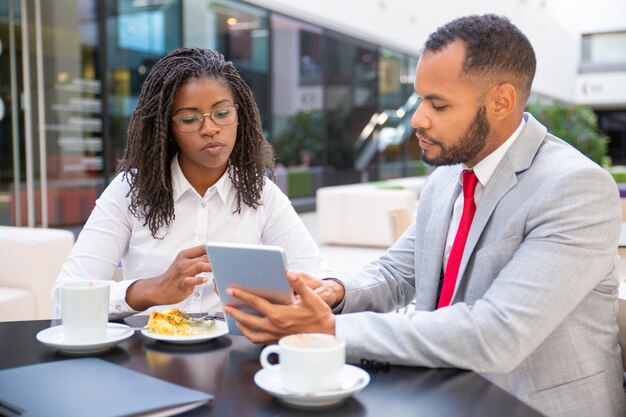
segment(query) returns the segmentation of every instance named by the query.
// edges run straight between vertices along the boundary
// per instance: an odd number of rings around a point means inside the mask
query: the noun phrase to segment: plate
[[[337,404],[361,390],[368,385],[370,378],[369,374],[361,368],[346,364],[341,372],[342,385],[352,386],[346,390],[326,391],[300,396],[294,396],[286,391],[282,386],[279,366],[275,366],[271,368],[264,368],[258,371],[254,377],[254,383],[268,393],[278,398],[285,403],[299,407],[309,408],[320,407],[324,407]],[[354,385],[350,382],[355,382],[361,380],[360,383]]]
[[[107,323],[107,335],[105,340],[99,342],[79,343],[66,343],[62,325],[52,327],[42,330],[37,333],[36,337],[40,342],[49,347],[54,348],[66,353],[77,354],[90,354],[103,352],[110,349],[122,341],[132,336],[135,332],[127,326],[123,324],[113,323]]]
[[[211,331],[205,334],[186,336],[175,336],[165,335],[149,332],[146,328],[141,331],[142,335],[155,340],[171,343],[180,344],[185,344],[200,343],[222,336],[228,333],[228,327],[226,323],[220,320],[215,320]]]

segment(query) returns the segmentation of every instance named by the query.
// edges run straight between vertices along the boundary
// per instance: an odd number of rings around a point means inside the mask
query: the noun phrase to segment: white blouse
[[[261,196],[261,205],[254,209],[241,202],[241,213],[234,213],[236,208],[236,191],[227,172],[201,197],[184,176],[178,162],[178,158],[174,157],[171,165],[175,218],[170,226],[159,229],[156,239],[152,237],[150,229],[130,213],[129,186],[120,173],[103,192],[79,236],[57,279],[53,295],[54,314],[60,316],[57,288],[64,281],[80,279],[110,280],[120,262],[123,268],[123,281],[111,283],[111,290],[109,310],[111,320],[138,313],[125,302],[126,289],[137,279],[154,277],[165,272],[180,251],[211,241],[253,244],[277,245],[285,249],[289,269],[306,271],[322,278],[332,275],[318,248],[286,196],[274,183],[266,179]],[[221,310],[221,301],[215,293],[212,276],[208,273],[209,282],[197,286],[189,297],[174,306],[188,312],[211,312]],[[156,306],[150,309],[162,309],[173,306]]]

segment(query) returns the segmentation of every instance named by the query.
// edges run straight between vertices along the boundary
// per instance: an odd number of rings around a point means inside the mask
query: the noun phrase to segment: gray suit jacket
[[[550,416],[626,416],[626,400],[616,321],[618,280],[615,264],[621,220],[618,190],[610,175],[566,143],[547,133],[546,128],[526,113],[527,123],[520,136],[507,152],[484,190],[471,227],[459,272],[459,285],[449,308],[436,309],[445,241],[454,201],[460,190],[459,178],[460,166],[440,167],[431,174],[421,194],[416,221],[386,255],[367,265],[354,275],[344,278],[346,296],[336,321],[336,333],[346,340],[349,360],[374,359],[405,365],[470,369],[479,373],[530,405]],[[380,314],[408,304],[415,297],[417,310],[409,314]]]

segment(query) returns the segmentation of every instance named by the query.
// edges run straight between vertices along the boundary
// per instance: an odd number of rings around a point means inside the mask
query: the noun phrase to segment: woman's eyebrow
[[[194,107],[182,107],[184,108],[179,108],[175,110],[175,114],[182,111],[198,111],[198,109]]]
[[[211,107],[214,108],[219,105],[225,103],[230,103],[230,100],[226,99],[221,99],[223,100],[220,100],[213,104]]]
[[[200,110],[196,107],[183,107],[175,110],[175,114],[182,111],[198,111]],[[223,99],[218,101],[211,106],[211,108],[214,108],[224,103],[230,103],[230,100],[226,99]]]

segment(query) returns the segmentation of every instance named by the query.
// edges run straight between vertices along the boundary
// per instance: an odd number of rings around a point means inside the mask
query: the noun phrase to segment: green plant
[[[617,184],[618,183],[626,183],[626,171],[612,171],[610,172]]]
[[[299,165],[305,163],[304,153],[308,154],[306,158],[310,158],[307,163],[311,165],[315,165],[321,162],[323,120],[321,112],[300,112],[287,118],[285,129],[278,136],[274,144],[277,162],[289,166]]]
[[[415,175],[419,176],[423,176],[427,174],[427,169],[425,163],[420,160],[417,160],[412,162],[413,163]]]
[[[350,117],[349,106],[341,103],[339,103],[335,108],[327,112],[327,125],[329,141],[328,142],[328,164],[336,168],[343,169],[353,169],[356,155],[354,147],[354,142],[358,133],[351,137],[349,133],[351,131],[350,126]]]
[[[610,138],[600,132],[595,114],[591,109],[581,105],[544,104],[546,103],[535,102],[528,105],[527,109],[534,117],[548,128],[548,131],[569,143],[588,157],[595,162],[601,165],[607,155],[607,149]]]
[[[288,196],[291,198],[306,197],[314,194],[313,188],[312,175],[311,171],[307,169],[289,168],[288,171]]]

